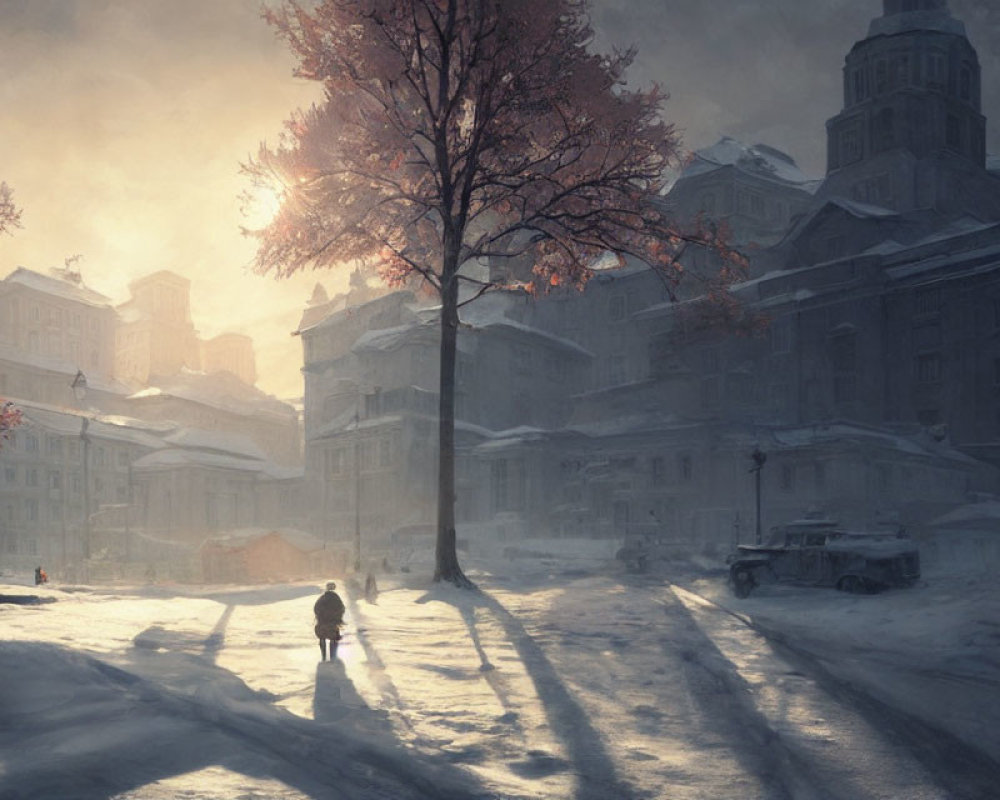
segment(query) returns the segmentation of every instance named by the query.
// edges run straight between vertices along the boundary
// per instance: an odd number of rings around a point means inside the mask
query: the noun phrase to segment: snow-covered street
[[[989,723],[999,717],[997,595],[983,582],[925,581],[912,590],[865,596],[783,587],[735,601],[718,575],[678,574],[670,581],[601,570],[524,570],[508,564],[509,572],[471,570],[480,593],[433,585],[421,574],[384,576],[374,605],[343,584],[349,627],[337,661],[321,663],[311,627],[317,584],[237,588],[0,586],[3,598],[37,596],[40,602],[0,604],[0,715],[0,798],[139,800],[249,798],[640,798],[949,799],[995,797],[999,738]]]

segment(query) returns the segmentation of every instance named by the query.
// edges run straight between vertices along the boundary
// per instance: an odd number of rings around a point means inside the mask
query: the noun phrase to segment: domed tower
[[[995,219],[1000,212],[996,181],[986,172],[985,118],[980,111],[980,68],[976,52],[966,37],[964,24],[950,15],[946,0],[884,0],[883,15],[872,21],[866,38],[856,43],[844,61],[844,110],[828,121],[828,175],[819,196],[840,196],[902,212],[918,209],[934,209],[946,214],[970,213]]]

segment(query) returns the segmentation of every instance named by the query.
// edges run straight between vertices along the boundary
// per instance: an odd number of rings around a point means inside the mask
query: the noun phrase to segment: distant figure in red
[[[37,566],[35,570],[34,581],[35,579],[35,585],[40,585],[48,582],[48,578],[47,573],[43,570],[41,566]]]
[[[314,611],[316,622],[314,630],[319,642],[323,660],[327,660],[327,640],[330,641],[329,657],[331,661],[336,655],[338,643],[341,637],[340,628],[343,624],[343,617],[345,610],[345,605],[335,590],[336,586],[335,582],[329,581],[326,585],[326,590],[317,600],[314,606]]]

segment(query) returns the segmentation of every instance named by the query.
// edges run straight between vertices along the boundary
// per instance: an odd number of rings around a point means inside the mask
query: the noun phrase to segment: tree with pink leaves
[[[10,437],[13,431],[22,421],[22,412],[12,402],[0,400],[0,449]]]
[[[678,258],[691,242],[716,250],[718,268],[706,279],[708,296],[724,297],[725,287],[742,274],[745,262],[715,229],[680,230],[656,203],[665,171],[680,161],[679,136],[660,116],[663,97],[656,88],[634,92],[623,85],[634,52],[591,53],[592,34],[585,0],[327,0],[315,4],[289,0],[263,13],[299,59],[296,75],[323,83],[326,101],[293,116],[279,145],[265,146],[243,167],[255,185],[280,187],[281,204],[270,224],[247,233],[257,238],[256,270],[280,277],[308,268],[368,263],[392,286],[416,280],[437,293],[441,302],[438,507],[435,579],[468,586],[457,558],[455,543],[454,387],[459,308],[484,293],[513,283],[480,279],[462,267],[478,259],[513,257],[533,264],[532,275],[513,284],[530,293],[559,285],[583,286],[605,254],[636,256],[658,271],[671,291],[690,275]]]

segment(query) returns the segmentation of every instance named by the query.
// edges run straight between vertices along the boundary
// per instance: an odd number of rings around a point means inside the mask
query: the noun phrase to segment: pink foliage
[[[22,412],[7,400],[0,405],[0,446],[9,438],[14,428],[22,423]]]
[[[715,280],[732,278],[744,266],[717,231],[676,229],[657,203],[665,169],[680,162],[678,135],[659,115],[664,98],[657,89],[630,91],[621,82],[634,53],[594,54],[587,48],[593,36],[583,0],[327,0],[315,6],[288,0],[263,14],[299,57],[298,75],[324,83],[326,102],[293,116],[278,147],[263,147],[244,169],[254,180],[283,186],[284,205],[269,227],[248,233],[258,238],[257,269],[282,276],[305,268],[353,262],[371,263],[392,286],[416,277],[438,289],[455,279],[460,264],[477,257],[513,256],[530,259],[536,278],[521,284],[532,289],[586,283],[598,258],[608,252],[634,255],[661,272],[671,290],[686,276],[677,259],[692,241],[717,251],[727,268]]]

